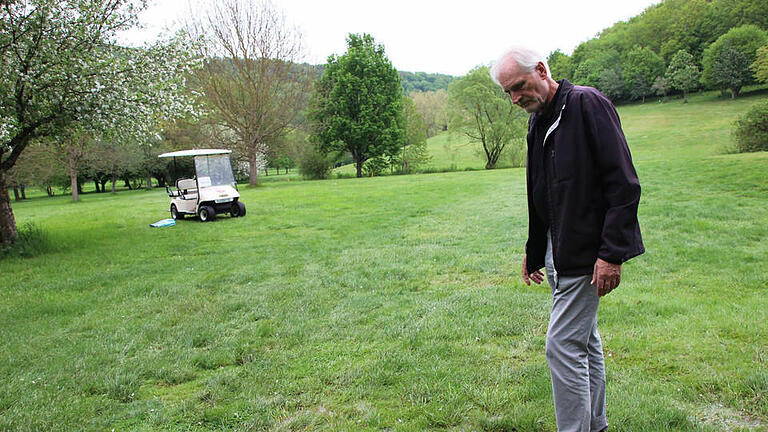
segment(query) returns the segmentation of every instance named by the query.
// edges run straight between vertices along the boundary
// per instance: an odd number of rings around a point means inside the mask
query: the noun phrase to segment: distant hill
[[[409,93],[412,91],[435,91],[441,89],[447,89],[448,85],[457,78],[452,76],[443,74],[419,72],[413,72],[399,71],[405,93]]]
[[[570,56],[558,50],[549,54],[549,66],[555,79],[566,78],[577,84],[597,87],[613,101],[642,100],[655,94],[652,86],[658,77],[663,77],[672,57],[680,50],[684,50],[693,56],[696,68],[703,70],[702,54],[711,44],[731,29],[745,25],[751,25],[768,31],[768,0],[665,0],[647,8],[641,13],[625,21],[618,22],[600,32],[597,36],[578,45]],[[703,82],[707,89],[717,89],[714,83]],[[741,52],[749,59],[754,58],[755,53]]]
[[[405,94],[415,91],[435,91],[441,89],[447,89],[448,85],[458,77],[444,74],[434,73],[416,72],[398,71],[401,79]],[[316,79],[321,76],[325,68],[325,64],[311,65],[305,63],[300,65],[302,68],[309,67],[314,69],[314,75]]]

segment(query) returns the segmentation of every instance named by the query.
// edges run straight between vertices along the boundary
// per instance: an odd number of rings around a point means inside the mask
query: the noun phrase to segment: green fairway
[[[66,196],[38,197],[13,205],[19,226],[32,222],[46,232],[53,250],[32,258],[7,257],[0,262],[0,430],[380,430],[555,431],[550,381],[543,350],[551,297],[548,286],[526,287],[517,275],[528,228],[523,168],[307,182],[279,176],[257,188],[241,188],[248,216],[205,223],[189,218],[170,228],[149,229],[148,224],[167,217],[168,198],[161,190],[84,195],[74,204]],[[691,97],[691,102],[648,103],[619,108],[643,188],[640,217],[647,253],[625,264],[622,286],[602,300],[600,319],[608,377],[608,416],[612,431],[768,431],[768,153],[725,155],[732,120],[766,95],[753,93],[731,102],[709,93]],[[469,147],[442,135],[429,140],[435,166],[483,167]]]
[[[486,162],[486,158],[480,143],[469,142],[463,133],[450,133],[446,132],[428,139],[427,143],[430,160],[423,166],[418,168],[419,171],[434,172],[477,170],[484,169]],[[354,176],[356,172],[354,164],[348,164],[341,167],[334,169],[333,173],[349,177]],[[511,165],[508,158],[502,157],[498,164],[499,168],[509,167]]]

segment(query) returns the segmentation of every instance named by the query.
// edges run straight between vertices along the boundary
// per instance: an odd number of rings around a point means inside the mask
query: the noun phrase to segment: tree
[[[600,76],[598,88],[610,99],[615,101],[622,97],[625,92],[625,84],[622,76],[622,72],[620,68],[609,68],[602,71]]]
[[[673,57],[666,71],[666,77],[669,83],[670,87],[682,91],[684,98],[684,103],[687,103],[687,95],[689,91],[698,87],[699,83],[699,79],[701,74],[693,59],[693,56],[684,50],[679,50]]]
[[[446,130],[448,125],[447,107],[448,101],[448,93],[443,89],[431,92],[414,91],[409,94],[415,105],[416,110],[421,116],[425,125],[427,138],[434,136]]]
[[[403,87],[407,94],[414,92],[434,92],[442,89],[446,89],[448,86],[455,78],[449,75],[420,72],[409,72],[399,71]]]
[[[656,78],[664,74],[664,60],[648,47],[642,47],[638,45],[626,53],[622,62],[624,79],[626,86],[629,90],[629,96],[633,99],[640,99],[644,102],[646,96],[652,94],[652,86]]]
[[[605,68],[600,60],[591,58],[589,58],[575,67],[573,79],[575,84],[595,87],[599,87],[599,80],[602,73]]]
[[[614,49],[608,49],[603,51],[599,51],[593,54],[593,56],[586,59],[577,66],[574,72],[574,83],[600,88],[600,80],[605,70],[612,69],[616,69],[621,64],[619,52]]]
[[[663,98],[663,100],[666,100],[666,96],[669,91],[669,87],[668,80],[663,76],[658,76],[655,80],[652,86],[651,85],[651,90],[654,94]]]
[[[86,165],[93,178],[101,178],[102,191],[105,191],[104,187],[108,181],[111,181],[111,192],[116,193],[116,183],[119,178],[124,176],[131,171],[135,171],[140,163],[138,159],[142,151],[139,144],[130,142],[128,143],[119,143],[115,141],[110,141],[94,144],[89,150],[86,156]]]
[[[299,30],[288,25],[284,15],[277,10],[266,0],[251,2],[244,0],[226,0],[222,3],[216,3],[206,15],[191,26],[190,32],[203,40],[199,50],[200,57],[205,58],[203,67],[198,70],[195,77],[208,103],[216,109],[222,124],[234,131],[238,139],[237,147],[247,158],[249,165],[249,184],[255,186],[258,182],[259,162],[266,157],[263,151],[294,128],[297,115],[304,105],[304,99],[311,85],[311,70],[296,64],[304,55],[302,36]]]
[[[480,67],[472,70],[465,76],[452,84],[449,88],[449,93],[452,110],[450,124],[450,128],[462,132],[473,142],[481,143],[486,159],[485,169],[494,169],[506,146],[516,142],[521,142],[520,138],[525,136],[528,115],[522,110],[516,108],[509,97],[491,79],[487,67]]]
[[[402,162],[402,171],[406,173],[410,172],[427,163],[431,158],[428,153],[426,138],[426,127],[415,105],[415,102],[409,96],[403,96],[403,115],[405,127],[405,138],[403,141],[403,148],[401,156]]]
[[[768,36],[765,31],[753,25],[745,25],[733,28],[721,36],[707,48],[703,51],[702,62],[703,70],[702,77],[706,86],[730,89],[732,98],[737,97],[742,86],[753,82],[753,77],[749,66],[756,61],[758,49],[768,43]]]
[[[573,80],[574,66],[571,57],[563,53],[558,49],[549,54],[547,60],[553,79],[557,80],[564,79]]]
[[[768,82],[768,46],[763,46],[758,49],[757,53],[756,60],[752,63],[751,68],[757,81],[765,83]]]
[[[27,149],[21,155],[12,169],[7,174],[12,182],[29,186],[35,186],[45,191],[49,196],[53,196],[53,189],[55,185],[61,184],[66,182],[66,176],[62,164],[57,160],[55,151],[50,148],[38,140],[28,145]]]
[[[14,242],[18,235],[5,183],[5,173],[12,168],[30,142],[39,138],[65,135],[68,128],[75,124],[93,132],[112,131],[118,134],[140,136],[150,135],[157,119],[174,116],[181,111],[190,109],[188,102],[178,91],[186,72],[195,64],[188,54],[188,43],[181,35],[145,49],[121,48],[115,41],[116,33],[134,26],[143,3],[136,7],[130,0],[26,0],[0,2],[0,243],[6,245]]]
[[[297,157],[299,153],[296,146],[304,141],[305,137],[298,141],[296,138],[303,133],[297,129],[273,142],[269,143],[267,153],[267,166],[265,170],[268,174],[268,168],[274,168],[279,175],[282,167],[287,175],[289,169],[296,166]]]
[[[732,99],[737,97],[742,87],[747,84],[753,81],[753,77],[749,68],[750,64],[746,56],[741,51],[730,48],[721,51],[713,66],[711,79],[717,87],[730,89]]]
[[[59,159],[60,163],[65,167],[70,180],[71,195],[73,201],[79,201],[79,192],[81,187],[78,183],[78,176],[83,168],[85,158],[93,142],[93,138],[91,134],[82,127],[78,127],[78,125],[71,125],[62,135],[49,139],[51,148],[56,149],[55,152]]]
[[[317,82],[310,116],[314,124],[314,139],[320,144],[320,148],[324,153],[348,151],[356,163],[356,175],[361,178],[364,162],[375,157],[396,155],[404,138],[402,119],[402,88],[399,75],[386,56],[383,46],[375,43],[370,35],[350,34],[347,38],[348,51],[340,56],[330,56],[321,79]]]

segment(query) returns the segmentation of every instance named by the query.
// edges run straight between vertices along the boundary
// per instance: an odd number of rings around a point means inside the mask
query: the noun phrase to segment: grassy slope
[[[249,216],[204,224],[191,220],[163,229],[147,229],[147,224],[166,216],[167,199],[161,191],[84,196],[82,203],[68,203],[66,197],[34,199],[14,206],[19,223],[33,221],[47,230],[57,250],[35,258],[0,260],[0,429],[128,429],[415,430],[436,429],[554,431],[549,379],[543,353],[550,294],[547,287],[525,287],[516,275],[526,226],[523,169],[309,182],[274,182],[243,192]],[[604,299],[600,314],[609,377],[609,418],[616,431],[710,430],[765,430],[768,423],[768,275],[768,154],[721,155],[733,117],[757,101],[757,96],[729,102],[701,95],[685,106],[678,102],[623,107],[620,111],[644,188],[640,213],[648,253],[626,264],[623,287]]]
[[[484,154],[480,153],[480,144],[468,142],[464,136],[459,134],[442,133],[436,136],[430,137],[427,141],[428,151],[431,158],[429,162],[423,167],[427,170],[436,171],[478,170],[484,168],[486,163]],[[334,173],[350,176],[355,175],[356,172],[354,164],[348,164],[341,167],[334,169]],[[505,165],[505,161],[501,160],[499,164],[500,167]]]

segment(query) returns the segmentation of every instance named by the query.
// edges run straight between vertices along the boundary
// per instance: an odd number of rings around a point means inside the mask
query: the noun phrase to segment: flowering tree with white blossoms
[[[121,47],[116,42],[116,33],[137,26],[137,13],[146,6],[146,1],[114,0],[5,0],[0,3],[0,245],[12,244],[18,236],[4,176],[14,165],[26,147],[34,140],[66,136],[73,129],[87,129],[100,136],[149,142],[149,137],[156,134],[157,121],[193,110],[191,104],[184,94],[184,77],[196,63],[191,54],[191,42],[181,34],[169,40],[142,49]]]

